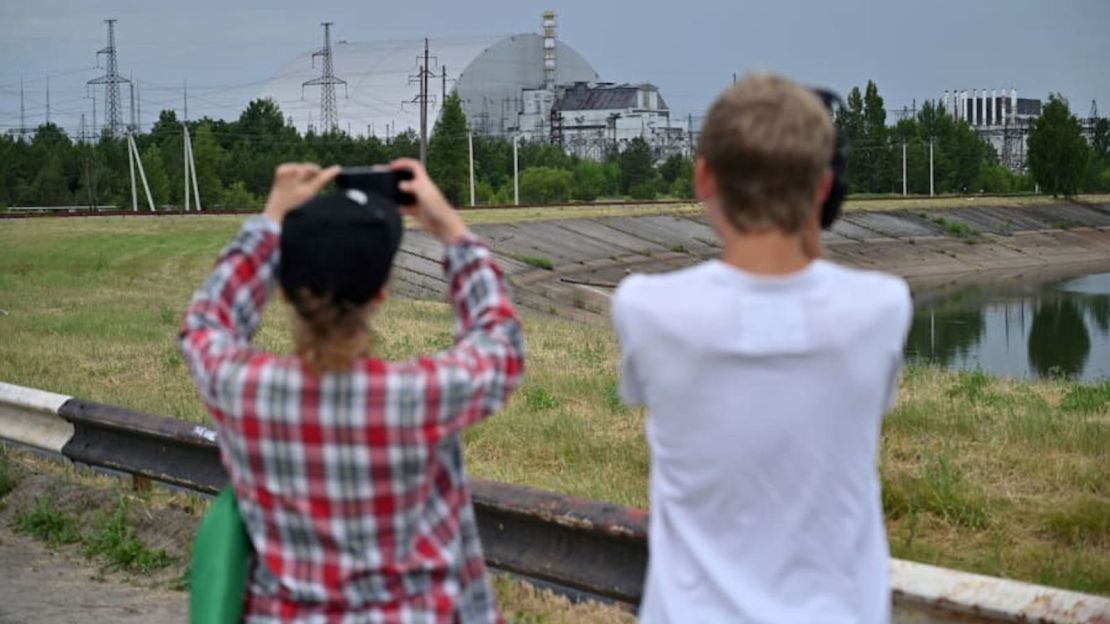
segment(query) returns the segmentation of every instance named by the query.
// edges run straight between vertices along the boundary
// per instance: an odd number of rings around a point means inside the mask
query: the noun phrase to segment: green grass
[[[29,509],[22,510],[15,515],[11,527],[15,531],[34,537],[52,547],[79,542],[81,538],[80,525],[76,517],[55,507],[50,496],[41,496]]]
[[[516,258],[524,263],[533,267],[550,271],[554,269],[554,263],[549,257],[537,255],[520,255]]]
[[[17,481],[7,457],[4,448],[0,445],[0,500],[16,487]]]
[[[1110,383],[1084,385],[1061,379],[1026,382],[999,379],[980,372],[956,373],[913,366],[904,374],[897,407],[884,423],[880,465],[891,548],[897,557],[1110,595],[1110,548],[1103,519],[1110,496]],[[179,314],[241,219],[180,217],[160,219],[47,219],[0,223],[0,308],[9,313],[0,317],[0,380],[199,422],[208,421],[175,347]],[[628,505],[647,505],[648,454],[643,435],[644,413],[621,406],[617,386],[618,348],[609,327],[526,315],[527,374],[520,390],[501,413],[464,434],[469,474]],[[442,303],[390,299],[374,321],[373,349],[384,358],[401,358],[450,345],[450,310]],[[289,352],[288,309],[275,300],[255,341],[261,348]],[[64,536],[46,501],[35,525]]]
[[[135,535],[130,515],[130,505],[124,497],[120,496],[114,509],[101,517],[94,531],[84,538],[84,552],[87,557],[99,557],[106,561],[109,568],[122,570],[133,573],[148,573],[174,564],[176,559],[163,550],[150,548]]]
[[[951,236],[971,241],[978,238],[982,235],[979,231],[967,224],[959,221],[951,221],[942,216],[938,216],[931,219],[932,222],[944,228],[945,233]],[[922,217],[926,217],[925,213],[920,213]]]
[[[1051,510],[1041,515],[1041,522],[1045,531],[1056,540],[1081,546],[1086,545],[1096,548],[1107,545],[1110,540],[1110,501],[1086,495],[1061,508]]]
[[[105,512],[91,512],[81,515],[63,509],[56,505],[52,493],[38,497],[30,506],[15,512],[10,527],[17,532],[31,536],[53,548],[71,544],[79,544],[86,558],[103,561],[107,569],[116,569],[135,574],[143,574],[162,569],[175,563],[176,559],[165,551],[151,548],[135,535],[128,501],[123,496],[119,496],[115,508]],[[84,515],[94,516],[91,522]]]

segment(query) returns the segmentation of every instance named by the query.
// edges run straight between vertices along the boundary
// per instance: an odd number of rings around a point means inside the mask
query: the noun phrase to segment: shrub
[[[655,185],[649,181],[638,183],[630,187],[629,194],[632,199],[643,200],[650,200],[655,199],[656,195]]]
[[[247,190],[244,181],[236,181],[225,190],[222,196],[222,203],[225,208],[240,209],[255,209],[261,207],[261,200]]]
[[[570,197],[573,181],[573,175],[570,171],[548,167],[533,167],[523,171],[520,176],[520,193],[522,201],[529,203],[552,203],[565,201]]]
[[[573,174],[573,187],[572,196],[575,200],[586,201],[594,201],[606,191],[607,184],[605,167],[599,163],[588,161],[582,161],[576,165]]]

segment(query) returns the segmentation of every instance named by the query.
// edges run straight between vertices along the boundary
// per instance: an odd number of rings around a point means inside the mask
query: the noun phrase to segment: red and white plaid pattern
[[[251,347],[279,262],[279,228],[265,217],[251,218],[223,252],[213,273],[194,297],[182,324],[181,347],[200,393],[216,423],[223,462],[229,473],[257,558],[246,606],[246,621],[436,623],[501,621],[486,573],[463,466],[460,431],[501,408],[522,377],[523,342],[520,324],[501,273],[486,247],[475,240],[458,240],[447,246],[445,264],[455,315],[455,345],[445,352],[400,363],[362,357],[350,373],[314,376],[297,357],[263,353]]]

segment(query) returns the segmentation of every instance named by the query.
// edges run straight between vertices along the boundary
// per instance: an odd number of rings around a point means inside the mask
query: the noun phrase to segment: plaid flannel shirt
[[[280,229],[261,216],[250,218],[221,255],[213,273],[195,295],[183,321],[181,346],[195,383],[216,424],[222,460],[229,473],[256,556],[245,609],[246,621],[437,623],[501,621],[485,570],[476,522],[463,469],[460,430],[501,408],[518,383],[523,372],[523,343],[520,325],[501,273],[486,247],[470,238],[447,245],[445,264],[455,315],[455,346],[445,352],[400,363],[361,357],[350,373],[312,375],[297,357],[265,353],[250,347],[278,267]]]

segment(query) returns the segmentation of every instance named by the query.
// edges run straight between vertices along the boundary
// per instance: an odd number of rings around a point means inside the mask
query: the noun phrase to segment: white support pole
[[[468,131],[468,149],[469,171],[470,207],[475,206],[475,174],[474,167],[473,144],[473,133]]]
[[[907,195],[907,166],[906,162],[907,150],[906,143],[903,142],[902,147],[902,194],[903,196]]]
[[[182,122],[183,132],[183,151],[184,207],[185,212],[190,212],[190,193],[189,170],[189,138],[187,125]]]
[[[930,196],[934,196],[934,143],[931,137],[929,145],[929,177],[930,181],[929,185],[930,191]]]
[[[193,195],[197,212],[202,211],[201,201],[199,193],[194,154],[190,140],[187,144],[188,146],[188,158],[192,181]]]
[[[519,135],[514,135],[513,142],[513,173],[514,195],[514,205],[519,205],[519,176],[518,151]]]
[[[137,190],[135,176],[135,168],[134,155],[131,149],[130,136],[128,134],[128,153],[130,176],[131,194],[133,211],[137,213]]]
[[[128,140],[130,147],[134,154],[135,161],[137,164],[140,176],[148,202],[148,205],[151,212],[156,212],[155,208],[147,179],[145,175],[145,170],[142,163],[140,154],[134,141],[133,134],[128,134]]]

